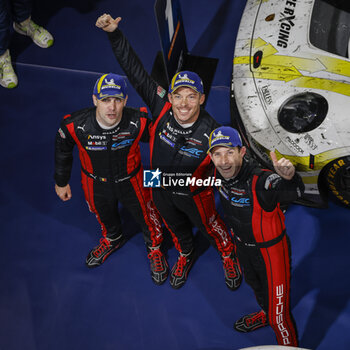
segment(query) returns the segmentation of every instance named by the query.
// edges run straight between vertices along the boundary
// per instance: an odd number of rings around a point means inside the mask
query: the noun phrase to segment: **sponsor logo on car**
[[[295,15],[294,15],[296,4],[296,0],[287,0],[286,3],[286,7],[285,7],[283,12],[280,13],[280,18],[279,20],[280,24],[280,28],[278,37],[277,46],[284,48],[287,48],[291,29],[296,24],[294,23]]]
[[[287,135],[286,139],[292,147],[293,149],[302,154],[304,153],[304,150],[298,145],[296,141],[294,141],[288,136]]]

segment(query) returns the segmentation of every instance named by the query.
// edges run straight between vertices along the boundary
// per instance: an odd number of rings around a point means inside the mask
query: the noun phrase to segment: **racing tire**
[[[324,173],[324,179],[330,195],[337,201],[341,203],[346,207],[350,208],[350,156],[345,156],[332,161],[328,164]]]

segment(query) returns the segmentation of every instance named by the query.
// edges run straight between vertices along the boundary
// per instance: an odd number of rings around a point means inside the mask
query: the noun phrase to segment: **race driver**
[[[211,166],[209,157],[206,153],[210,132],[219,125],[201,106],[205,100],[202,81],[196,73],[188,71],[179,72],[173,77],[168,93],[149,76],[136,54],[123,34],[118,27],[121,17],[114,19],[108,14],[104,14],[97,19],[96,26],[107,32],[116,58],[133,86],[148,106],[153,116],[153,122],[150,129],[150,155],[151,169],[170,174],[174,173],[187,174],[196,178],[205,178],[206,174]],[[183,286],[195,259],[194,241],[192,226],[196,227],[207,236],[211,244],[218,250],[223,262],[226,285],[232,290],[237,289],[241,282],[241,272],[235,257],[234,246],[224,224],[216,211],[212,187],[196,187],[191,185],[186,187],[153,188],[152,193],[154,202],[166,226],[172,235],[175,246],[179,253],[178,258],[171,271],[170,278],[170,283],[173,288],[177,289]]]
[[[270,153],[275,172],[263,170],[251,159],[246,156],[246,150],[236,129],[229,127],[220,127],[211,133],[209,143],[209,154],[218,172],[218,177],[222,180],[222,184],[219,188],[223,206],[236,243],[237,253],[246,282],[253,288],[261,310],[247,315],[235,322],[234,327],[239,332],[250,332],[269,324],[273,328],[279,345],[298,346],[297,333],[290,306],[290,280],[291,276],[290,255],[290,242],[286,233],[284,215],[280,208],[280,204],[289,204],[301,196],[304,190],[303,182],[290,161],[284,158],[278,160],[274,152]]]
[[[96,82],[92,95],[94,107],[87,108],[65,116],[56,135],[55,158],[55,190],[60,199],[64,201],[71,199],[71,191],[69,183],[73,158],[72,154],[74,146],[78,147],[81,166],[82,185],[87,203],[91,212],[95,214],[102,228],[102,237],[99,245],[92,249],[86,259],[87,267],[92,268],[101,265],[110,254],[120,248],[125,242],[125,237],[122,232],[121,220],[118,211],[118,201],[130,211],[137,223],[141,226],[150,261],[152,279],[157,284],[161,284],[166,280],[168,273],[168,264],[159,248],[163,238],[160,217],[152,202],[149,189],[143,187],[142,181],[143,169],[141,159],[139,141],[148,141],[148,126],[149,120],[146,112],[125,106],[128,98],[126,81],[119,75],[109,73],[101,76]]]

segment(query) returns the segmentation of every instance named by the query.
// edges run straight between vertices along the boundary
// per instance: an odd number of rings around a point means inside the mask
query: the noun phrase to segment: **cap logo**
[[[213,135],[215,138],[221,136],[223,136],[221,130],[220,130],[215,134],[214,132]]]
[[[215,133],[214,131],[213,134],[213,139],[211,140],[211,144],[213,144],[219,142],[225,142],[226,144],[230,139],[230,137],[228,136],[223,135],[221,130],[219,130]],[[229,143],[227,144],[231,144],[231,142],[228,142]]]
[[[112,78],[108,81],[109,80],[105,79],[105,85],[102,85],[101,90],[105,89],[109,89],[112,88],[121,90],[121,86],[116,84],[115,83],[114,79]],[[121,94],[123,95],[122,91]]]
[[[93,93],[97,98],[101,100],[108,97],[114,97],[124,99],[127,93],[126,88],[126,83],[124,79],[120,76],[116,74],[110,73],[109,74],[105,74],[100,77],[97,81],[94,87]]]
[[[115,83],[113,78],[112,78],[108,81],[106,77],[105,81],[107,85],[114,85]]]
[[[213,147],[218,146],[223,146],[230,147],[232,148],[237,146],[241,147],[242,146],[242,142],[237,130],[233,128],[224,126],[219,128],[218,128],[211,133],[210,135],[208,152],[210,152]]]
[[[196,83],[193,80],[189,79],[187,74],[186,73],[182,75],[179,74],[178,77],[179,79],[174,83],[176,84],[184,82],[188,82],[192,84]]]
[[[186,86],[196,91],[196,92],[203,93],[203,84],[199,76],[194,72],[186,71],[182,71],[184,72],[179,72],[174,75],[171,81],[171,83],[169,87],[169,93],[173,93],[176,89],[182,86]]]

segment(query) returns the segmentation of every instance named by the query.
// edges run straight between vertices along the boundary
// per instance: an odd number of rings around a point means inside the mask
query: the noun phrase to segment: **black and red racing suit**
[[[304,185],[299,175],[295,174],[290,181],[285,180],[275,173],[258,168],[256,162],[244,158],[242,167],[236,177],[228,181],[222,180],[222,186],[218,188],[228,223],[231,228],[236,244],[238,258],[241,264],[246,282],[253,288],[259,305],[266,312],[269,322],[275,333],[278,343],[281,345],[298,346],[297,333],[290,306],[290,280],[291,276],[290,253],[290,242],[285,229],[284,216],[279,204],[288,204],[301,197],[304,190]]]
[[[119,124],[110,130],[101,128],[96,119],[96,107],[81,110],[64,117],[56,136],[55,155],[55,173],[54,177],[57,185],[62,187],[68,184],[70,178],[73,159],[73,148],[77,144],[81,165],[82,185],[87,203],[91,212],[95,214],[101,226],[103,237],[113,238],[119,236],[122,232],[121,221],[118,211],[118,202],[128,209],[142,229],[147,246],[159,246],[162,240],[161,219],[151,200],[151,195],[149,189],[143,187],[143,170],[141,159],[139,141],[148,141],[148,123],[147,112],[128,107],[124,107],[122,118]]]
[[[178,123],[173,116],[172,107],[168,101],[166,91],[151,78],[144,68],[141,62],[120,29],[116,29],[113,33],[108,33],[114,54],[129,80],[151,111],[153,119],[150,129],[151,169],[158,169],[164,173],[174,174],[178,173],[185,174],[198,178],[204,178],[211,166],[210,159],[207,153],[209,134],[220,125],[202,108],[197,120],[192,126],[185,128]],[[233,243],[222,220],[216,212],[213,191],[212,187],[196,187],[191,185],[186,187],[177,188],[171,187],[156,189],[152,189],[153,200],[167,227],[171,233],[177,250],[184,253],[189,253],[193,247],[192,225],[196,226],[206,235],[213,246],[223,255],[229,255],[234,249]]]

